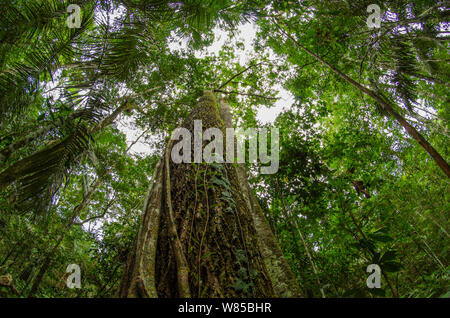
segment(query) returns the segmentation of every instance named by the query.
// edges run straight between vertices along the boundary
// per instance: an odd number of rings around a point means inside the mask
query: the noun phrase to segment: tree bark
[[[252,211],[249,207],[253,206],[243,194],[246,190],[242,188],[236,165],[228,163],[175,163],[167,158],[172,149],[172,142],[169,142],[164,157],[156,167],[145,204],[139,231],[125,268],[119,293],[120,297],[272,297],[279,296],[276,280],[267,267],[261,242]],[[225,126],[220,116],[214,95],[210,92],[205,92],[195,108],[181,126],[193,132],[194,120],[202,120],[203,130],[212,127],[219,128],[225,137]]]
[[[247,203],[248,207],[252,212],[253,219],[259,242],[266,266],[270,275],[275,289],[279,297],[298,297],[302,296],[297,280],[283,254],[278,244],[275,236],[271,229],[268,221],[264,215],[263,211],[259,204],[255,194],[249,184],[246,170],[244,164],[236,164],[237,173],[244,198]],[[230,106],[225,99],[220,99],[220,115],[224,123],[226,128],[233,128],[233,124]]]

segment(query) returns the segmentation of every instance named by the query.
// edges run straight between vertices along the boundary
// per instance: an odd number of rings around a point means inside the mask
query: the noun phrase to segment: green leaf
[[[376,241],[381,242],[388,242],[393,241],[393,238],[391,236],[382,234],[374,233],[375,234],[371,234],[370,237],[371,238]]]
[[[236,252],[236,256],[239,263],[245,263],[247,262],[247,258],[244,250],[237,250]]]
[[[397,272],[401,270],[402,268],[402,267],[401,263],[394,261],[388,261],[381,265],[382,270],[386,271],[387,272]]]
[[[238,278],[237,278],[235,283],[234,286],[235,291],[238,291],[247,292],[249,285],[247,284],[242,280]]]
[[[384,297],[386,296],[386,293],[384,289],[378,288],[371,288],[367,290],[369,291],[369,292],[374,295]]]
[[[384,253],[380,259],[380,262],[383,263],[388,261],[392,261],[397,258],[397,252],[393,250],[392,250]]]
[[[245,267],[241,267],[238,271],[238,276],[243,279],[247,279],[248,277],[247,273],[247,269]]]
[[[441,298],[450,298],[450,291],[446,292],[446,293],[441,295],[441,296],[438,297]]]

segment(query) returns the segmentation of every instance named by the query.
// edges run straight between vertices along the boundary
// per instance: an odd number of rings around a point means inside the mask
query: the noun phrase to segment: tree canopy
[[[246,1],[224,0],[199,1],[89,0],[4,0],[0,9],[0,270],[0,297],[117,297],[126,262],[140,225],[142,210],[154,172],[173,131],[188,117],[205,89],[229,101],[235,128],[279,128],[279,170],[273,174],[258,174],[261,162],[246,163],[250,184],[304,297],[450,297],[450,206],[449,87],[450,83],[448,1],[379,1],[380,27],[369,27],[370,12],[366,9],[375,1]],[[68,264],[81,266],[81,288],[70,289],[66,286]],[[381,267],[381,288],[368,288],[366,268],[372,263]],[[67,10],[74,4],[80,9],[80,24],[73,27],[76,11]],[[242,37],[241,30],[255,30],[252,40]],[[235,288],[247,292],[248,286],[237,278]],[[263,121],[260,115],[263,108],[271,115]]]

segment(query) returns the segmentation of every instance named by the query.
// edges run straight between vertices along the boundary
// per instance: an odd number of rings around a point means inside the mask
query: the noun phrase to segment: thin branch
[[[219,90],[223,88],[228,84],[234,79],[244,73],[248,70],[252,68],[261,64],[263,63],[261,61],[260,63],[254,64],[252,64],[246,68],[242,71],[234,75],[228,80],[217,89]]]
[[[247,93],[243,93],[236,91],[226,91],[219,89],[214,89],[214,92],[217,92],[225,94],[235,94],[247,96],[256,97],[271,100],[277,100],[280,99],[275,97],[271,97],[255,94]]]
[[[74,225],[82,225],[86,223],[90,222],[96,219],[102,218],[107,214],[108,210],[114,203],[114,202],[118,199],[114,198],[113,199],[109,201],[107,205],[104,207],[103,211],[100,215],[96,215],[89,218],[81,222],[73,222]]]

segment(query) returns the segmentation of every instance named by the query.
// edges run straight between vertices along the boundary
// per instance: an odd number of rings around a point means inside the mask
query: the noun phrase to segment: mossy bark
[[[298,284],[296,278],[278,245],[277,241],[263,212],[254,193],[249,184],[246,170],[244,164],[238,164],[236,168],[239,179],[241,190],[248,207],[252,213],[255,228],[257,232],[257,236],[267,269],[271,278],[274,289],[279,297],[301,297],[302,294]],[[226,100],[220,98],[220,114],[227,128],[233,128],[231,110]]]
[[[165,157],[156,168],[145,206],[140,228],[132,251],[129,256],[122,280],[119,295],[123,297],[263,297],[294,296],[298,295],[297,290],[288,292],[291,285],[284,282],[283,275],[291,276],[289,268],[281,268],[278,263],[286,263],[268,227],[269,233],[261,231],[264,216],[255,217],[254,207],[256,199],[249,197],[250,187],[243,188],[244,181],[237,165],[230,163],[175,163],[168,159],[174,142],[169,142]],[[221,118],[214,95],[210,92],[205,92],[194,110],[181,126],[194,133],[194,120],[202,120],[203,131],[211,127],[219,128],[225,137],[226,126]],[[268,251],[266,238],[271,235],[274,246]],[[269,260],[264,258],[274,251]],[[192,140],[191,149],[194,149]]]

